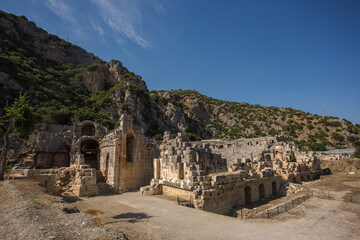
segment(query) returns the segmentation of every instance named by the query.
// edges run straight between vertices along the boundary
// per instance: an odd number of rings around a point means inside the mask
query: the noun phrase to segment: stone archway
[[[85,164],[89,165],[97,170],[99,170],[99,155],[100,151],[99,148],[99,144],[96,140],[92,139],[86,139],[81,142],[80,150],[82,155],[83,154],[84,156]]]
[[[245,197],[245,204],[247,205],[251,204],[252,200],[251,193],[251,188],[250,186],[246,186],[244,189]]]
[[[277,184],[274,180],[272,183],[272,195],[275,196],[277,195]]]
[[[310,181],[311,180],[310,175],[307,175],[307,181]]]
[[[81,131],[81,136],[94,136],[95,134],[95,125],[93,123],[89,122],[88,123],[84,123],[82,126]]]
[[[265,188],[263,183],[262,182],[259,186],[259,198],[260,200],[265,198]]]

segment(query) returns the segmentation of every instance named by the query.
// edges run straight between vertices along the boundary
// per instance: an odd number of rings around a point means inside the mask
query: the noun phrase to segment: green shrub
[[[190,141],[200,141],[203,139],[197,135],[196,134],[187,132],[186,135]]]
[[[163,139],[163,135],[160,133],[159,133],[155,135],[154,134],[153,139],[160,141],[164,140]]]
[[[335,141],[343,142],[345,139],[343,136],[336,132],[333,132],[331,135],[332,139],[337,140]]]

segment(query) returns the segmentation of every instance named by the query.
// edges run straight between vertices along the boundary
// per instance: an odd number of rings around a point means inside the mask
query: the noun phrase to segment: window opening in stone
[[[179,179],[184,179],[184,167],[185,163],[179,163]]]
[[[128,135],[126,141],[126,161],[129,162],[134,162],[135,148],[135,140],[133,135]]]
[[[108,180],[109,166],[109,153],[107,153],[106,159],[106,163],[105,166],[106,164],[105,168],[106,166],[105,173],[105,179]]]

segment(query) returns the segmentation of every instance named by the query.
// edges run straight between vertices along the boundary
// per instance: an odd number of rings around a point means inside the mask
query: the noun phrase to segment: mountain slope
[[[141,77],[127,70],[120,61],[112,60],[108,63],[78,47],[46,32],[22,16],[20,17],[0,11],[0,114],[3,115],[6,99],[10,102],[21,92],[26,92],[30,99],[30,103],[35,107],[38,121],[59,124],[71,124],[75,121],[89,119],[100,123],[111,129],[116,126],[120,115],[126,112],[133,117],[135,126],[143,129],[148,136],[160,139],[164,131],[175,133],[180,131],[187,132],[190,139],[195,140],[213,138],[226,138],[231,139],[247,137],[271,136],[282,133],[286,135],[288,139],[296,141],[304,150],[322,150],[326,148],[343,147],[350,147],[351,143],[359,139],[360,126],[347,121],[332,117],[324,117],[289,108],[266,107],[244,103],[229,102],[211,98],[190,90],[162,91],[148,91],[146,84]]]
[[[157,103],[164,106],[171,99],[176,102],[175,104],[181,106],[185,115],[189,118],[201,124],[206,131],[214,138],[225,138],[234,139],[243,137],[248,138],[264,136],[272,136],[282,133],[286,135],[289,140],[297,142],[304,149],[324,150],[326,148],[351,146],[351,143],[358,139],[360,131],[360,125],[354,125],[345,119],[341,120],[335,117],[325,117],[308,113],[298,110],[290,108],[267,107],[245,103],[222,101],[205,96],[195,91],[189,90],[178,90],[174,91],[156,91],[150,92]],[[202,133],[197,132],[198,136]]]

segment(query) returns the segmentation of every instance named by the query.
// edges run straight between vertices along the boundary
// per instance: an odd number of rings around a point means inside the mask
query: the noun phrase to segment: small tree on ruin
[[[25,138],[29,136],[33,132],[35,125],[36,120],[35,119],[33,108],[28,105],[28,101],[26,95],[27,94],[20,94],[19,96],[10,107],[8,105],[5,109],[6,113],[5,115],[5,119],[7,123],[7,129],[2,131],[3,137],[3,146],[1,151],[0,164],[0,181],[4,180],[4,175],[6,167],[7,154],[9,149],[9,137],[12,132],[17,136],[21,138]]]

